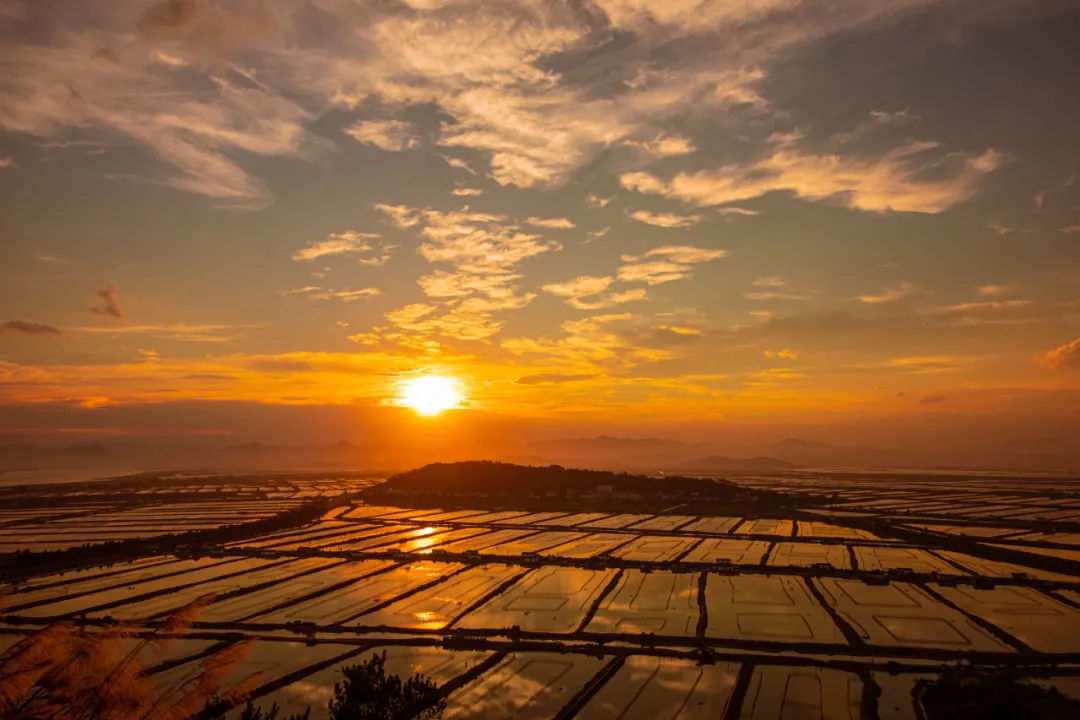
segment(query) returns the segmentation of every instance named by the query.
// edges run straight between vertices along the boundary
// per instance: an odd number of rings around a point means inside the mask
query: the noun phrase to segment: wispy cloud
[[[109,284],[105,288],[98,290],[95,294],[99,302],[90,308],[93,313],[104,315],[108,315],[120,319],[125,317],[119,306],[118,299],[119,293],[115,285]]]
[[[17,163],[15,161],[13,156],[8,156],[4,157],[0,157],[0,169],[13,168],[17,167]]]
[[[587,381],[595,378],[596,374],[571,374],[543,373],[541,374],[527,375],[518,378],[515,382],[522,385],[551,384],[558,384]]]
[[[619,267],[617,274],[619,280],[626,282],[644,282],[650,286],[687,278],[691,275],[694,265],[721,258],[727,254],[725,250],[704,248],[682,245],[669,245],[656,248],[647,252],[642,256],[622,256],[623,265]]]
[[[606,290],[614,281],[613,277],[581,276],[569,281],[545,285],[542,290],[563,297],[582,297],[597,294]]]
[[[446,163],[452,167],[463,170],[472,175],[476,175],[477,173],[466,161],[460,158],[445,155],[441,155],[442,158]]]
[[[304,295],[313,300],[334,300],[348,302],[376,296],[381,294],[381,290],[376,288],[346,289],[342,290],[334,289],[328,289],[317,286],[306,286],[284,291],[283,295]]]
[[[168,323],[162,324],[126,325],[114,326],[88,326],[72,328],[73,330],[93,334],[124,335],[156,335],[187,342],[224,342],[236,339],[239,335],[239,331],[264,327],[260,324],[241,324],[237,325],[217,324]]]
[[[696,148],[690,139],[679,136],[662,135],[645,141],[634,140],[628,141],[627,144],[643,151],[647,154],[654,157],[669,157],[689,154],[695,152]]]
[[[299,250],[293,254],[292,259],[296,261],[310,261],[328,256],[343,254],[358,254],[364,256],[359,258],[359,262],[368,265],[382,265],[390,259],[390,252],[395,246],[377,242],[381,238],[379,234],[357,232],[349,230],[338,233],[330,233],[325,240],[312,243],[307,247]]]
[[[1080,370],[1080,338],[1054,348],[1037,358],[1037,362],[1053,370]]]
[[[374,288],[360,288],[362,289],[342,290],[338,290],[330,289],[323,291],[311,293],[310,298],[317,300],[336,300],[346,302],[351,302],[360,299],[373,297],[381,294],[381,290]]]
[[[169,169],[154,181],[234,203],[266,202],[269,191],[247,170],[246,155],[306,158],[329,143],[309,129],[331,109],[356,111],[362,104],[390,111],[429,104],[445,119],[431,139],[442,148],[465,148],[482,156],[496,182],[524,187],[560,185],[605,149],[634,143],[650,157],[669,157],[694,151],[695,141],[666,127],[668,120],[704,110],[721,119],[725,113],[766,112],[770,106],[759,90],[771,64],[799,45],[924,6],[925,0],[898,0],[894,3],[854,0],[842,8],[808,7],[793,0],[657,4],[626,0],[602,0],[594,4],[494,3],[472,0],[364,5],[336,2],[304,3],[275,6],[167,0],[149,5],[139,19],[127,13],[56,13],[28,3],[24,22],[36,32],[17,33],[4,54],[12,81],[1,88],[5,128],[55,141],[74,127],[148,148]],[[351,124],[348,131],[361,142],[394,151],[416,147],[415,131],[401,119],[368,119]],[[592,54],[610,71],[582,75],[548,60],[570,51]],[[678,42],[693,41],[711,33],[718,40],[684,56],[670,51]],[[452,166],[475,173],[464,159],[445,156]],[[609,32],[618,32],[629,46],[611,47]]]
[[[1011,325],[1045,323],[1049,317],[1033,300],[1023,299],[1000,300],[971,302],[927,308],[921,313],[931,318],[936,325],[950,326]]]
[[[1019,289],[1014,285],[989,284],[978,287],[977,292],[980,297],[986,297],[997,298],[1015,294]]]
[[[524,223],[537,227],[551,229],[571,229],[575,227],[575,223],[569,219],[564,217],[554,218],[527,217]]]
[[[585,202],[589,207],[598,208],[606,207],[614,198],[614,196],[604,197],[591,193],[585,197]]]
[[[40,262],[41,262],[53,265],[74,265],[76,261],[55,255],[43,253],[35,253],[33,257]]]
[[[0,324],[0,333],[14,332],[32,335],[58,335],[62,332],[57,328],[50,325],[39,323],[20,320],[9,320]]]
[[[853,209],[875,212],[898,211],[902,212],[939,213],[973,196],[980,178],[1003,165],[1006,156],[992,149],[976,156],[930,155],[939,145],[932,142],[911,142],[877,157],[865,158],[807,153],[797,147],[799,135],[778,137],[771,154],[752,164],[726,166],[713,170],[677,174],[667,181],[645,172],[624,173],[619,180],[625,188],[643,193],[660,195],[700,206],[721,205],[759,197],[771,192],[784,191],[809,201],[835,199]]]
[[[530,258],[562,248],[559,244],[542,239],[540,235],[524,232],[518,225],[502,215],[464,210],[447,212],[403,206],[377,205],[376,209],[383,213],[399,228],[417,229],[425,240],[417,250],[431,264],[449,266],[449,270],[439,268],[417,280],[420,287],[434,302],[409,304],[387,314],[386,319],[392,326],[422,335],[442,335],[467,340],[479,340],[498,333],[503,323],[494,319],[495,313],[525,307],[535,298],[535,293],[525,291],[520,284],[521,274],[514,271],[518,264]]]
[[[628,313],[612,313],[592,316],[578,320],[567,321],[561,324],[562,336],[557,338],[512,338],[501,341],[500,346],[514,355],[526,357],[533,356],[555,359],[565,366],[594,371],[600,368],[630,368],[642,363],[670,358],[673,354],[665,349],[634,342],[624,332],[619,332],[619,326],[633,321],[634,316]]]
[[[478,188],[464,187],[453,188],[451,192],[454,196],[465,197],[471,197],[483,195],[483,190]]]
[[[610,308],[624,303],[647,299],[646,289],[640,288],[617,292],[605,293],[614,281],[613,277],[580,276],[569,281],[545,285],[542,289],[547,292],[565,298],[567,304],[576,309],[585,310],[594,310]]]
[[[344,132],[362,144],[372,145],[384,150],[396,152],[415,148],[420,146],[419,140],[414,136],[411,126],[406,122],[392,120],[366,121],[358,122],[346,128]]]
[[[636,221],[653,226],[667,228],[683,228],[692,226],[701,222],[702,216],[697,214],[687,215],[683,215],[671,213],[654,213],[643,210],[639,210],[629,213],[629,216]]]
[[[887,304],[926,294],[926,291],[914,284],[909,282],[903,282],[896,286],[882,288],[878,293],[861,295],[856,298],[861,302],[868,304]]]

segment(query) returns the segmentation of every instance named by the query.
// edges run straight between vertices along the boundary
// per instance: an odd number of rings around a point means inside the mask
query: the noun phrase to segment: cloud
[[[58,335],[62,332],[57,328],[49,325],[39,323],[20,320],[9,320],[0,324],[0,334],[8,332],[15,332],[33,335]]]
[[[137,28],[143,35],[162,37],[172,36],[185,31],[193,24],[199,10],[200,3],[196,0],[164,0],[149,7],[138,21]]]
[[[359,262],[368,265],[381,265],[389,260],[390,252],[395,246],[372,242],[381,238],[379,234],[363,233],[349,230],[338,233],[330,233],[325,240],[310,244],[294,253],[292,257],[294,261],[310,261],[327,256],[343,254],[369,254],[369,256],[359,258]]]
[[[666,245],[645,252],[645,257],[662,257],[681,264],[698,264],[727,256],[727,250],[717,249],[709,249],[686,245]]]
[[[387,151],[402,151],[419,147],[419,141],[413,134],[411,127],[406,122],[391,120],[383,121],[366,121],[358,122],[346,128],[344,132],[360,143],[374,146]]]
[[[656,25],[682,30],[715,30],[723,26],[735,26],[753,21],[771,13],[784,11],[798,4],[793,0],[763,0],[758,3],[745,3],[722,0],[718,2],[701,2],[697,0],[677,0],[673,2],[665,2],[661,0],[598,0],[597,4],[607,15],[612,25],[618,28],[642,32]]]
[[[751,281],[751,286],[760,289],[745,292],[744,297],[749,300],[756,301],[778,300],[791,301],[801,301],[809,299],[813,293],[805,290],[792,288],[787,280],[779,276],[764,276]]]
[[[118,291],[115,285],[109,284],[103,289],[97,291],[96,296],[100,301],[97,305],[90,307],[91,311],[98,314],[111,316],[121,320],[125,316],[118,305]]]
[[[683,228],[692,226],[697,224],[702,221],[702,216],[698,215],[684,215],[669,213],[653,213],[643,210],[630,212],[629,216],[636,221],[654,226],[666,228]]]
[[[40,262],[41,262],[53,265],[71,265],[75,264],[75,261],[71,259],[49,254],[41,253],[35,253],[34,258]]]
[[[1047,316],[1033,301],[1024,299],[971,302],[935,307],[924,310],[922,314],[931,317],[935,324],[948,327],[965,326],[1027,324],[1046,322]]]
[[[716,79],[712,94],[721,107],[728,108],[737,108],[746,107],[758,114],[769,109],[769,102],[756,91],[755,86],[766,77],[765,71],[760,68],[739,68],[723,72]]]
[[[1060,228],[1059,232],[1066,234],[1073,234],[1080,233],[1080,224]]]
[[[977,294],[982,297],[1001,297],[1011,295],[1016,293],[1019,289],[1014,285],[1009,285],[989,284],[978,287]]]
[[[524,223],[537,227],[552,229],[570,229],[575,227],[575,224],[567,218],[562,217],[558,218],[549,218],[527,217]]]
[[[321,286],[305,286],[282,291],[282,295],[287,295],[306,294],[321,290]]]
[[[808,201],[836,199],[849,208],[873,212],[897,212],[939,213],[973,196],[980,178],[1003,165],[1006,156],[992,148],[977,156],[954,154],[929,156],[939,145],[932,142],[911,142],[877,157],[864,158],[806,153],[795,146],[798,136],[778,137],[770,155],[748,165],[730,165],[711,170],[678,173],[668,182],[646,172],[623,173],[619,179],[624,188],[642,193],[659,195],[699,206],[721,205],[759,197],[771,192],[784,191]]]
[[[412,227],[420,223],[422,215],[418,210],[402,205],[392,205],[379,203],[372,206],[377,210],[385,214],[396,227],[401,228],[405,228]]]
[[[920,119],[919,116],[911,112],[910,108],[905,108],[898,111],[891,111],[873,110],[869,113],[872,120],[880,124],[891,125],[905,125]]]
[[[1080,338],[1079,338],[1051,350],[1037,358],[1037,362],[1053,370],[1080,370]]]
[[[71,0],[60,3],[26,3],[3,54],[9,80],[0,90],[0,128],[47,139],[60,139],[72,129],[101,135],[112,144],[134,144],[151,152],[165,167],[152,181],[241,205],[266,203],[269,191],[247,168],[248,155],[309,158],[332,143],[311,129],[330,112],[370,105],[390,112],[430,105],[443,120],[431,139],[442,148],[466,148],[481,156],[496,182],[524,187],[561,185],[604,150],[634,142],[666,157],[693,149],[693,139],[670,133],[668,121],[698,114],[723,122],[725,115],[769,110],[759,91],[773,64],[790,57],[794,48],[846,30],[897,19],[926,0],[857,0],[834,7],[786,0],[756,2],[605,0],[595,3],[496,3],[474,0],[379,3],[326,2],[242,3],[172,0],[152,4],[136,19],[126,3],[108,12],[88,12]],[[416,139],[395,120],[375,120],[350,126],[359,140],[393,151],[412,147]],[[475,172],[463,159],[447,158],[454,167]],[[564,62],[571,53],[587,62]]]
[[[1011,228],[1002,225],[997,223],[991,223],[986,227],[999,236],[1003,236],[1008,234],[1012,231]]]
[[[417,230],[425,240],[417,249],[421,256],[433,265],[448,265],[449,269],[436,268],[432,273],[419,278],[418,283],[426,296],[438,302],[410,304],[386,314],[387,321],[396,328],[423,335],[437,334],[467,340],[484,339],[498,332],[503,323],[494,319],[494,313],[526,307],[535,297],[535,293],[525,292],[518,282],[522,276],[514,270],[518,264],[532,257],[561,248],[560,244],[543,240],[539,235],[524,232],[504,215],[471,211],[467,208],[447,212],[403,206],[376,205],[397,227]]]
[[[763,356],[767,358],[779,358],[791,360],[798,360],[802,352],[786,348],[777,351],[771,350],[767,350],[763,351]]]
[[[809,298],[809,294],[801,292],[779,291],[751,291],[744,293],[744,297],[749,300],[756,301],[778,300],[793,301],[801,301]]]
[[[11,168],[17,167],[17,164],[12,156],[7,156],[5,157],[0,157],[0,169]]]
[[[860,302],[868,304],[887,304],[896,302],[925,294],[924,290],[915,284],[908,282],[904,282],[897,286],[882,288],[880,292],[876,294],[867,294],[856,297]]]
[[[676,325],[661,325],[651,328],[654,330],[681,336],[699,336],[703,334],[702,330],[700,328]]]
[[[130,26],[74,27],[64,26],[73,16],[32,8],[33,22],[42,31],[5,47],[4,60],[13,80],[0,89],[0,128],[46,140],[62,138],[70,127],[84,133],[97,131],[114,145],[118,142],[145,147],[169,169],[148,179],[153,182],[244,206],[267,201],[266,189],[235,160],[234,153],[299,157],[309,141],[301,124],[311,115],[296,102],[241,69],[213,61],[218,52],[228,52],[256,37],[257,12],[230,12],[207,3],[193,3],[197,10],[188,21],[168,25],[164,18],[183,17],[183,13],[146,14],[141,37],[130,33]],[[183,45],[206,60],[189,71],[202,76],[200,82],[190,83],[190,76],[163,65],[147,45],[159,42]],[[123,12],[80,16],[84,20],[121,19]],[[186,7],[191,3],[171,2],[154,7]],[[188,54],[178,51],[170,54],[185,60]]]
[[[614,198],[614,196],[602,197],[592,193],[590,193],[585,197],[585,202],[589,207],[598,208],[602,208],[608,205]]]
[[[597,377],[595,374],[571,374],[543,373],[523,376],[514,381],[517,384],[524,385],[547,384],[557,384],[588,381]]]
[[[721,215],[755,216],[761,214],[760,211],[753,210],[737,207],[725,207],[717,210],[717,213]]]
[[[618,278],[624,282],[643,282],[649,285],[655,285],[687,278],[692,274],[690,267],[680,264],[666,261],[638,262],[632,257],[630,262],[618,268]]]
[[[542,286],[544,291],[563,297],[580,297],[597,294],[604,291],[610,286],[614,279],[610,277],[580,276],[572,280],[562,283],[555,283]]]
[[[224,342],[233,340],[241,335],[238,331],[264,327],[258,324],[244,324],[238,325],[172,323],[152,325],[88,326],[73,328],[78,331],[94,334],[123,335],[159,335],[182,341],[195,342]]]
[[[374,288],[363,288],[352,290],[327,290],[323,292],[313,293],[310,297],[317,300],[339,300],[345,302],[351,302],[358,299],[372,297],[381,294],[381,290]]]
[[[928,356],[910,356],[890,358],[885,360],[847,366],[855,370],[870,370],[876,372],[883,370],[895,371],[902,375],[909,376],[936,375],[961,371],[970,369],[973,363],[981,359],[980,356],[932,355]]]
[[[476,171],[463,159],[445,155],[441,155],[442,159],[449,165],[455,168],[464,170],[472,175],[477,175]]]
[[[170,54],[163,51],[158,51],[154,57],[160,62],[171,67],[177,68],[188,67],[189,63],[182,58]]]
[[[654,157],[667,157],[684,155],[692,153],[697,149],[691,140],[685,137],[662,135],[646,141],[629,140],[627,144],[643,151],[647,154]]]
[[[622,256],[623,265],[617,271],[618,279],[624,282],[644,282],[650,286],[687,278],[692,274],[693,265],[724,257],[727,251],[681,245],[670,245],[656,248],[639,257],[626,255]]]
[[[562,283],[554,283],[543,286],[543,290],[552,294],[566,298],[566,303],[575,309],[586,310],[607,309],[624,303],[642,300],[647,297],[647,291],[642,288],[604,294],[615,279],[611,277],[580,276],[572,280]]]
[[[562,336],[556,339],[544,338],[512,338],[501,341],[500,346],[514,355],[548,357],[558,360],[560,365],[579,368],[584,372],[608,368],[626,369],[642,363],[668,359],[673,355],[670,351],[633,342],[617,326],[633,321],[634,317],[627,313],[595,315],[577,320],[567,321],[561,324]]]
[[[325,289],[317,286],[306,286],[300,288],[284,291],[284,295],[292,295],[296,294],[305,295],[312,300],[336,300],[348,303],[361,299],[380,295],[382,291],[376,288],[364,288],[352,290]]]
[[[483,190],[478,188],[462,187],[451,189],[451,193],[455,196],[464,197],[479,196],[483,194]]]

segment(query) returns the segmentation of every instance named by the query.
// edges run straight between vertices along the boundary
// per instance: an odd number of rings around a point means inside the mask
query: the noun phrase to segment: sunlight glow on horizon
[[[424,375],[407,380],[403,383],[401,400],[402,404],[412,408],[422,415],[435,415],[445,410],[458,406],[463,398],[457,389],[458,382],[452,378],[430,375]]]

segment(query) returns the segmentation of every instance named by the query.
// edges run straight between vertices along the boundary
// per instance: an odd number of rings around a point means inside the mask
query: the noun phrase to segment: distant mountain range
[[[1080,458],[1053,453],[1053,442],[1018,441],[987,449],[976,462],[962,462],[942,452],[838,444],[795,438],[763,443],[687,442],[654,437],[626,438],[601,435],[593,437],[504,443],[495,448],[446,443],[361,445],[343,440],[334,443],[285,445],[254,442],[240,444],[94,443],[47,447],[24,444],[0,445],[0,472],[71,468],[161,469],[166,468],[244,468],[248,469],[325,468],[354,469],[394,472],[433,462],[487,459],[525,464],[558,464],[568,467],[622,471],[703,474],[757,474],[801,468],[841,468],[908,469],[931,468],[1023,470],[1080,470]]]

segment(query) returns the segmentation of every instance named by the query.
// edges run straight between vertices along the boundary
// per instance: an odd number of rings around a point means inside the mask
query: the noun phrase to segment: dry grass
[[[162,650],[188,630],[214,598],[208,594],[173,612],[157,630],[141,634],[130,624],[117,624],[95,631],[81,631],[69,623],[56,623],[23,639],[0,656],[0,720],[186,720],[204,712],[209,702],[229,708],[244,701],[260,683],[260,674],[251,674],[222,693],[223,682],[245,661],[255,641],[247,640],[230,645],[207,657],[169,686],[161,687],[143,668],[147,648]]]

